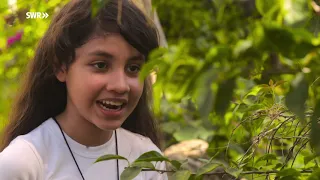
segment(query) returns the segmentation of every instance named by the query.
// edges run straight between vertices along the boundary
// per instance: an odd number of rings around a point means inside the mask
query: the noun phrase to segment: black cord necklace
[[[75,158],[68,143],[64,134],[60,125],[55,118],[53,118],[54,120],[57,124],[58,125],[61,132],[64,138],[65,142],[68,147],[69,150],[76,165],[81,176],[83,180],[85,180],[84,176],[83,175]],[[118,155],[118,147],[117,136],[117,132],[115,129],[115,135],[116,151],[116,155]],[[119,180],[119,164],[118,159],[116,159],[117,171],[117,180]]]

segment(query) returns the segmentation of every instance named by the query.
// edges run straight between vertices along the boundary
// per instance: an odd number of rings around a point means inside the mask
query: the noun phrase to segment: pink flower
[[[23,30],[18,32],[13,36],[8,38],[7,43],[7,47],[10,47],[11,46],[16,42],[21,40],[23,34]]]

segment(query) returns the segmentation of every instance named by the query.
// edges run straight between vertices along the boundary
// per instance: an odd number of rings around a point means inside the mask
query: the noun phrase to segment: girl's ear
[[[57,71],[56,74],[57,79],[61,82],[65,82],[66,81],[67,71],[65,65],[64,65],[60,68],[61,69]]]

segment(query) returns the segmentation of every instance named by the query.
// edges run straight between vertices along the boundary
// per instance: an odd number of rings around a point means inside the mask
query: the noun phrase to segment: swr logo
[[[28,12],[27,11],[26,16],[27,19],[31,19],[42,18],[40,19],[44,18],[47,18],[49,15],[45,12],[46,13],[40,12]]]

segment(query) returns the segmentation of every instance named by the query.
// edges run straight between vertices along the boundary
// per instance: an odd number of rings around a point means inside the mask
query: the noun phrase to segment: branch
[[[295,138],[306,139],[310,139],[310,137],[305,136],[307,137],[301,136],[293,136],[289,137],[277,137],[269,138],[269,140],[276,139],[291,139]]]
[[[270,171],[245,171],[240,173],[241,175],[256,174],[275,174],[281,172],[276,170],[272,170]],[[151,169],[143,169],[140,171],[155,171],[161,173],[174,173],[178,171],[168,170]],[[210,173],[206,173],[202,175],[220,175],[229,174],[226,172],[212,172]],[[314,171],[312,170],[302,170],[298,172],[302,173],[311,173]],[[192,175],[195,175],[195,173],[192,173]]]

